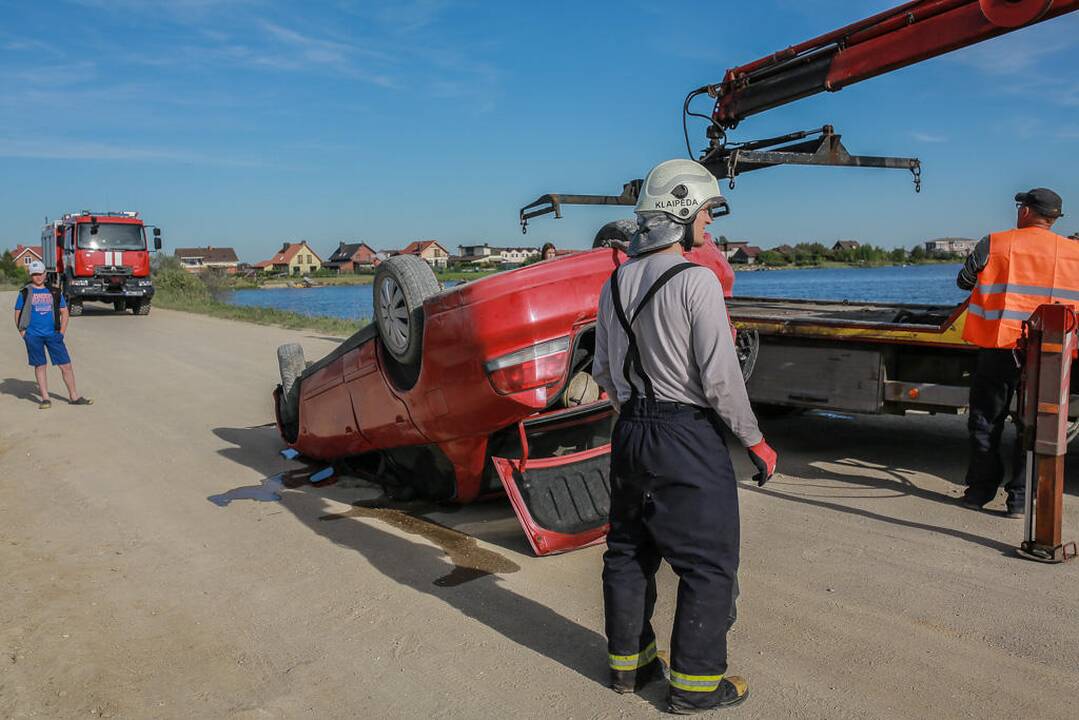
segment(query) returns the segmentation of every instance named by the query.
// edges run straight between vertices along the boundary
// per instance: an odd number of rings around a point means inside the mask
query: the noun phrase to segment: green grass
[[[155,307],[206,315],[219,318],[299,330],[311,330],[343,338],[351,335],[369,322],[367,320],[353,321],[330,317],[314,317],[292,312],[269,308],[236,306],[220,302],[207,297],[192,296],[163,289],[155,294],[153,301]]]

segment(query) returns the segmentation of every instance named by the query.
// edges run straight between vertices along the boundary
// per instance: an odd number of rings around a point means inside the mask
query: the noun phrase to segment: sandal
[[[92,405],[94,401],[90,399],[83,396],[80,396],[79,398],[70,402],[71,405]]]
[[[50,409],[52,406],[51,400],[46,399],[41,401],[38,406],[40,410]]]

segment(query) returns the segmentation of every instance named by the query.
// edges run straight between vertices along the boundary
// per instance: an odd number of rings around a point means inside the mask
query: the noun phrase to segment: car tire
[[[298,418],[298,404],[299,388],[297,381],[306,368],[303,347],[296,343],[289,343],[278,347],[277,352],[282,389],[280,415],[285,424],[295,422]]]
[[[628,247],[630,240],[637,231],[638,226],[636,221],[632,219],[623,219],[610,222],[603,226],[595,235],[592,246],[593,248],[612,247],[625,251]]]
[[[140,316],[146,316],[150,314],[151,306],[150,301],[144,300],[136,301],[133,308],[133,314]]]
[[[126,311],[126,302],[123,300],[113,300],[113,306],[114,312],[122,313]]]
[[[423,301],[441,291],[439,283],[433,271],[425,261],[415,255],[397,255],[384,260],[377,269],[373,286],[375,318],[379,336],[385,350],[392,359],[409,368],[418,368],[421,359],[424,321]]]

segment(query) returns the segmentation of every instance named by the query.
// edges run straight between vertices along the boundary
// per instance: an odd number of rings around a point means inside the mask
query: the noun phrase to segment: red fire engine
[[[84,300],[112,303],[118,313],[129,309],[136,315],[149,315],[154,290],[150,275],[150,255],[146,230],[152,229],[154,251],[161,249],[160,228],[145,225],[135,211],[97,213],[85,210],[77,213],[69,213],[54,221],[47,221],[42,232],[42,247],[49,283],[60,287],[64,293],[72,316],[81,316]]]

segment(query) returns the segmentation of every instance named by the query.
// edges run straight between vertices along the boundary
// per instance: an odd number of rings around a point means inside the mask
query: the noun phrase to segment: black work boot
[[[675,714],[686,715],[701,713],[715,709],[733,707],[743,703],[747,698],[749,694],[748,686],[744,678],[737,676],[729,676],[722,679],[715,690],[708,692],[685,691],[675,687],[671,687],[668,702],[668,712]]]
[[[621,694],[625,694],[639,691],[647,685],[654,681],[664,679],[663,662],[657,657],[647,664],[635,670],[622,671],[610,669],[610,688]]]

